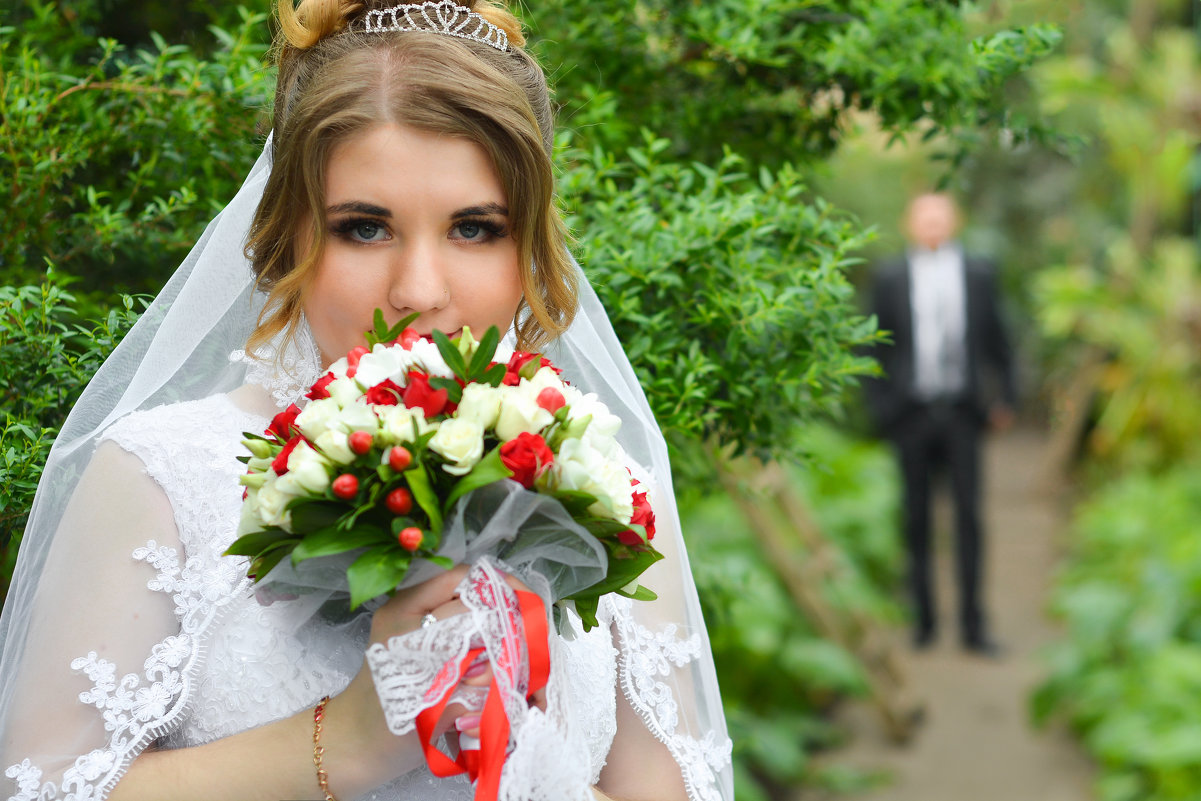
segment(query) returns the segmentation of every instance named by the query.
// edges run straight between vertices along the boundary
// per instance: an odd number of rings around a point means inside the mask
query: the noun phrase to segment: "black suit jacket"
[[[877,316],[880,329],[891,332],[891,343],[878,344],[872,351],[883,369],[885,375],[865,381],[866,398],[874,423],[882,434],[889,435],[921,402],[914,392],[914,330],[909,265],[906,257],[883,263],[875,274],[869,297],[869,312]],[[1000,309],[1000,299],[993,265],[986,260],[965,256],[967,374],[964,393],[957,400],[973,412],[982,425],[987,419],[989,410],[999,395],[1009,407],[1016,407],[1017,394],[1011,347]]]

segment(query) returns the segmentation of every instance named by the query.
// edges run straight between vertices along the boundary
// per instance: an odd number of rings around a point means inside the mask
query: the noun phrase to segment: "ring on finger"
[[[426,628],[432,625],[437,622],[437,618],[431,613],[426,613],[421,619],[420,624],[421,628]]]

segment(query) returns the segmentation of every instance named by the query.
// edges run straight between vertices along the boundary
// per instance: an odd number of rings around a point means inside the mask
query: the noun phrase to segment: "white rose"
[[[535,397],[530,394],[527,387],[510,387],[503,393],[500,411],[496,424],[497,435],[504,441],[513,439],[522,433],[538,433],[553,421],[553,415],[537,405]]]
[[[285,477],[293,477],[299,488],[308,493],[317,494],[324,492],[330,483],[329,468],[329,462],[306,442],[301,441],[288,457],[288,472]]]
[[[429,448],[453,463],[442,466],[444,470],[453,475],[465,475],[479,462],[483,455],[484,443],[483,437],[484,431],[483,427],[474,421],[452,418],[443,422],[429,442]]]
[[[411,361],[409,353],[399,346],[389,346],[381,343],[376,345],[372,351],[361,358],[355,378],[362,386],[373,387],[388,378],[403,386]]]
[[[588,509],[595,514],[611,518],[626,525],[633,516],[633,496],[629,474],[619,462],[606,458],[601,452],[582,440],[570,439],[563,443],[550,472],[550,483],[554,489],[577,490],[596,496],[597,502]]]
[[[339,404],[332,398],[311,401],[297,417],[295,422],[309,440],[314,440],[332,427],[336,427],[337,419],[341,413]]]
[[[435,343],[424,339],[420,339],[412,344],[410,356],[416,368],[433,375],[448,378],[453,378],[453,373],[443,359]]]
[[[398,405],[384,408],[380,412],[380,421],[385,441],[390,444],[405,443],[412,443],[421,435],[431,430],[434,426],[426,420],[423,412],[419,409],[411,409]]]
[[[330,372],[334,374],[336,378],[341,378],[345,377],[349,366],[348,359],[344,356],[330,364],[327,372]]]
[[[277,487],[278,479],[259,489],[256,498],[259,516],[266,526],[278,526],[290,531],[290,512],[286,510],[286,506],[294,497],[282,491]]]
[[[242,506],[237,533],[239,537],[243,535],[260,531],[264,525],[259,513],[258,488],[251,487],[247,489],[247,494]]]
[[[331,382],[326,388],[330,394],[330,398],[340,407],[347,407],[353,405],[358,398],[362,396],[363,390],[354,378],[342,377]]]
[[[335,427],[345,433],[361,430],[369,431],[374,434],[379,428],[379,419],[372,407],[365,403],[356,403],[345,406],[341,411]]]
[[[621,419],[610,412],[607,406],[597,398],[596,394],[579,395],[568,401],[571,405],[568,415],[568,420],[577,420],[590,415],[591,420],[581,437],[584,441],[610,459],[615,459],[617,455],[616,435],[621,427]]]
[[[557,390],[562,393],[565,386],[563,382],[551,367],[541,367],[528,382],[533,391],[535,398],[544,388],[552,388]],[[521,383],[526,383],[525,378]]]
[[[314,446],[328,459],[337,464],[348,464],[353,461],[356,455],[351,449],[348,443],[348,435],[344,432],[330,429],[324,432],[314,440]]]
[[[474,421],[486,430],[496,425],[502,400],[502,391],[498,388],[494,388],[485,384],[471,383],[464,388],[461,400],[456,410],[455,418]]]

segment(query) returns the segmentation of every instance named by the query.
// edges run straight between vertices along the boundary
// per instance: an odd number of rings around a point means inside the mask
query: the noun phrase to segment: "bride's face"
[[[492,324],[504,332],[511,324],[522,295],[518,249],[510,233],[507,198],[489,157],[481,147],[466,139],[434,134],[395,124],[379,124],[335,147],[326,170],[325,213],[326,245],[307,292],[303,308],[326,365],[364,342],[364,332],[371,328],[374,310],[380,308],[390,324],[414,312],[421,314],[413,326],[423,334],[438,328],[453,337],[465,324],[478,336]]]

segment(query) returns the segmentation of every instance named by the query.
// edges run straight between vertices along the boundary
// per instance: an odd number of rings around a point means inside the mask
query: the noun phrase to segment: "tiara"
[[[426,0],[426,2],[399,5],[386,9],[368,11],[365,20],[365,31],[369,33],[399,31],[426,31],[480,42],[502,52],[509,51],[507,34],[479,14],[450,0]]]

